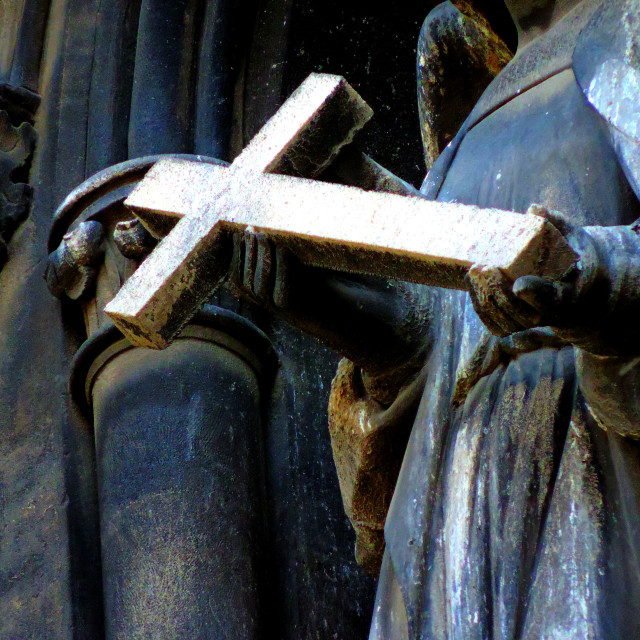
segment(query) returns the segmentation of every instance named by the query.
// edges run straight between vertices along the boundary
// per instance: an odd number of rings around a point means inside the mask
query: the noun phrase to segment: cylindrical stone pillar
[[[263,409],[267,404],[276,358],[269,339],[250,322],[230,311],[208,305],[166,351],[153,351],[132,346],[104,314],[104,307],[153,246],[153,239],[134,220],[122,201],[158,157],[123,162],[93,176],[69,195],[56,214],[51,235],[47,281],[53,293],[82,311],[87,337],[72,363],[71,390],[76,402],[84,406],[95,440],[106,640],[208,638],[258,640],[261,636],[266,550],[263,436]]]
[[[133,347],[121,339],[101,352],[89,367],[86,385],[93,407],[99,499],[106,633],[108,639],[155,638],[213,638],[255,639],[260,637],[260,592],[263,587],[261,560],[264,544],[263,465],[261,423],[263,372],[269,344],[256,330],[252,340],[245,340],[250,324],[237,317],[244,340],[233,334],[233,313],[217,311],[225,326],[215,329],[215,314],[208,327],[193,325],[163,353]]]

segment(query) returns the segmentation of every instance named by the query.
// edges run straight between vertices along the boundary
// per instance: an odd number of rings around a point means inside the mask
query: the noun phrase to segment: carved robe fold
[[[400,600],[404,602],[410,638],[446,640],[620,639],[640,637],[640,451],[634,437],[640,436],[640,375],[636,359],[597,358],[571,346],[554,345],[523,336],[518,345],[487,335],[465,292],[423,290],[433,312],[432,344],[424,371],[426,381],[386,524],[386,547],[371,638],[404,638]],[[640,238],[628,225],[640,216],[640,206],[633,188],[633,161],[625,162],[610,119],[591,101],[584,85],[584,65],[573,55],[578,37],[614,19],[605,10],[616,3],[619,13],[633,3],[584,2],[555,28],[523,50],[492,83],[456,138],[435,164],[422,189],[431,198],[524,212],[531,203],[541,203],[583,226],[618,227],[593,231],[602,247],[640,253]]]

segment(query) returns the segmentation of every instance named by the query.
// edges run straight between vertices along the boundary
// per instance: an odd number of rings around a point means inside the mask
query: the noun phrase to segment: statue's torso
[[[561,212],[574,222],[583,225],[604,225],[627,224],[636,219],[640,208],[622,172],[611,144],[607,127],[600,117],[586,101],[570,69],[565,69],[518,95],[476,123],[464,136],[438,195],[439,200],[454,201],[523,212],[534,202]]]
[[[464,292],[441,292],[437,296],[438,339],[428,365],[429,376],[387,525],[387,538],[414,630],[434,638],[466,638],[610,637],[640,628],[631,615],[622,625],[611,608],[609,629],[601,611],[610,581],[626,581],[624,562],[612,556],[617,545],[625,545],[608,529],[618,500],[605,485],[613,449],[628,462],[637,458],[635,446],[599,430],[587,409],[575,381],[573,349],[545,349],[519,354],[491,369],[476,382],[459,407],[451,402],[456,380],[486,333]],[[579,225],[616,225],[629,223],[640,216],[640,207],[618,164],[606,126],[584,98],[571,69],[564,68],[543,81],[514,95],[467,130],[447,171],[437,198],[523,212],[534,202],[561,211]]]

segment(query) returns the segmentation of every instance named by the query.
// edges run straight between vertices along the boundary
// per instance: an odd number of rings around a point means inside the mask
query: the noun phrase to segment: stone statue
[[[530,276],[511,282],[498,270],[477,265],[468,273],[469,294],[306,268],[263,236],[249,233],[236,238],[232,278],[236,289],[308,331],[346,356],[334,384],[331,419],[338,422],[359,402],[361,424],[371,420],[387,429],[414,423],[385,528],[386,546],[370,638],[504,639],[563,638],[628,638],[640,636],[640,547],[636,533],[640,516],[640,457],[635,439],[640,435],[640,239],[634,222],[640,215],[640,42],[639,3],[634,0],[505,0],[518,29],[518,54],[489,86],[457,134],[432,167],[421,190],[425,197],[524,212],[535,202],[579,254],[577,266],[559,282]]]
[[[404,461],[386,525],[386,541],[371,638],[623,638],[639,636],[638,599],[638,431],[637,232],[639,177],[637,0],[507,0],[521,37],[518,55],[491,85],[452,141],[465,108],[449,108],[435,93],[421,96],[423,127],[438,129],[427,146],[429,164],[449,141],[422,188],[426,197],[524,211],[534,202],[581,256],[577,269],[558,282],[525,277],[511,284],[501,272],[477,265],[469,275],[470,295],[306,268],[262,235],[237,236],[233,249],[232,285],[245,296],[240,303],[222,291],[212,300],[218,307],[197,318],[175,349],[159,354],[129,348],[102,314],[102,308],[153,245],[124,209],[121,177],[139,179],[156,153],[202,154],[232,160],[298,81],[288,69],[325,67],[326,54],[310,57],[296,20],[304,13],[325,44],[334,38],[317,27],[323,2],[189,0],[29,1],[0,4],[0,262],[0,342],[2,561],[0,633],[10,637],[272,637],[292,638],[359,637],[369,613],[369,583],[347,557],[349,541],[320,427],[334,355],[280,320],[289,320],[344,355],[330,398],[330,422],[343,490],[357,474],[348,508],[357,530],[359,560],[376,571],[381,527],[403,453]],[[478,75],[457,87],[473,103],[509,55],[479,27],[472,64]],[[255,323],[281,354],[276,377],[266,365],[257,390],[250,347],[268,346]],[[50,237],[49,286],[64,302],[52,299],[41,280],[52,213],[70,192]],[[351,453],[348,432],[354,425],[376,437],[376,446]],[[384,7],[377,19],[399,39],[400,19]],[[269,396],[271,426],[248,410]],[[502,3],[476,0],[473,7],[499,17]],[[84,416],[69,398],[69,374],[75,395],[92,405]],[[368,74],[370,51],[357,57]],[[348,53],[362,44],[351,33]],[[398,13],[417,11],[410,1]],[[468,76],[453,64],[457,80]]]

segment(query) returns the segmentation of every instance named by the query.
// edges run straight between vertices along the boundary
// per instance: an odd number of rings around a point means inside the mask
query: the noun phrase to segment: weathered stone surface
[[[341,76],[312,73],[264,126],[232,164],[233,170],[280,173],[314,178],[328,166],[343,146],[351,142],[356,132],[363,127],[373,114],[372,110]]]
[[[36,141],[36,134],[31,122],[33,114],[26,114],[25,109],[18,105],[12,110],[7,97],[9,87],[0,84],[0,269],[7,257],[7,245],[20,224],[27,218],[32,202],[33,189],[28,183],[28,176]],[[29,119],[20,120],[19,115]]]
[[[368,393],[360,377],[359,369],[351,362],[343,358],[333,381],[328,410],[333,455],[339,480],[344,507],[356,533],[355,553],[357,562],[371,574],[378,575],[384,549],[384,526],[411,427],[410,423],[389,426],[384,420],[385,408]]]
[[[156,165],[126,202],[145,221],[149,215],[185,216],[170,235],[141,266],[105,310],[135,344],[163,348],[197,309],[199,304],[224,277],[228,264],[225,235],[232,231],[247,228],[262,232],[291,249],[306,264],[354,272],[383,274],[388,277],[457,289],[465,289],[464,277],[473,263],[500,267],[512,279],[525,275],[561,276],[573,263],[576,257],[557,230],[540,215],[521,214],[370,191],[287,176],[230,172],[225,168],[171,160]]]
[[[417,60],[418,97],[421,131],[426,167],[430,167],[445,147],[451,141],[487,86],[513,56],[505,43],[493,30],[487,19],[465,0],[454,0],[441,3],[429,13],[422,27],[418,41]]]
[[[142,259],[151,252],[158,242],[137,219],[133,219],[117,223],[114,230],[114,243],[122,255],[127,258],[134,259]]]
[[[79,224],[76,228],[66,233],[59,247],[49,255],[45,275],[45,279],[50,292],[59,299],[66,297],[72,300],[77,300],[89,293],[93,288],[97,274],[97,264],[101,259],[104,253],[103,243],[105,234],[102,225],[96,221],[88,221]]]
[[[318,178],[324,181],[355,186],[368,191],[376,191],[419,196],[419,191],[411,185],[383,167],[364,153],[350,145],[343,149],[328,169],[321,174]]]

